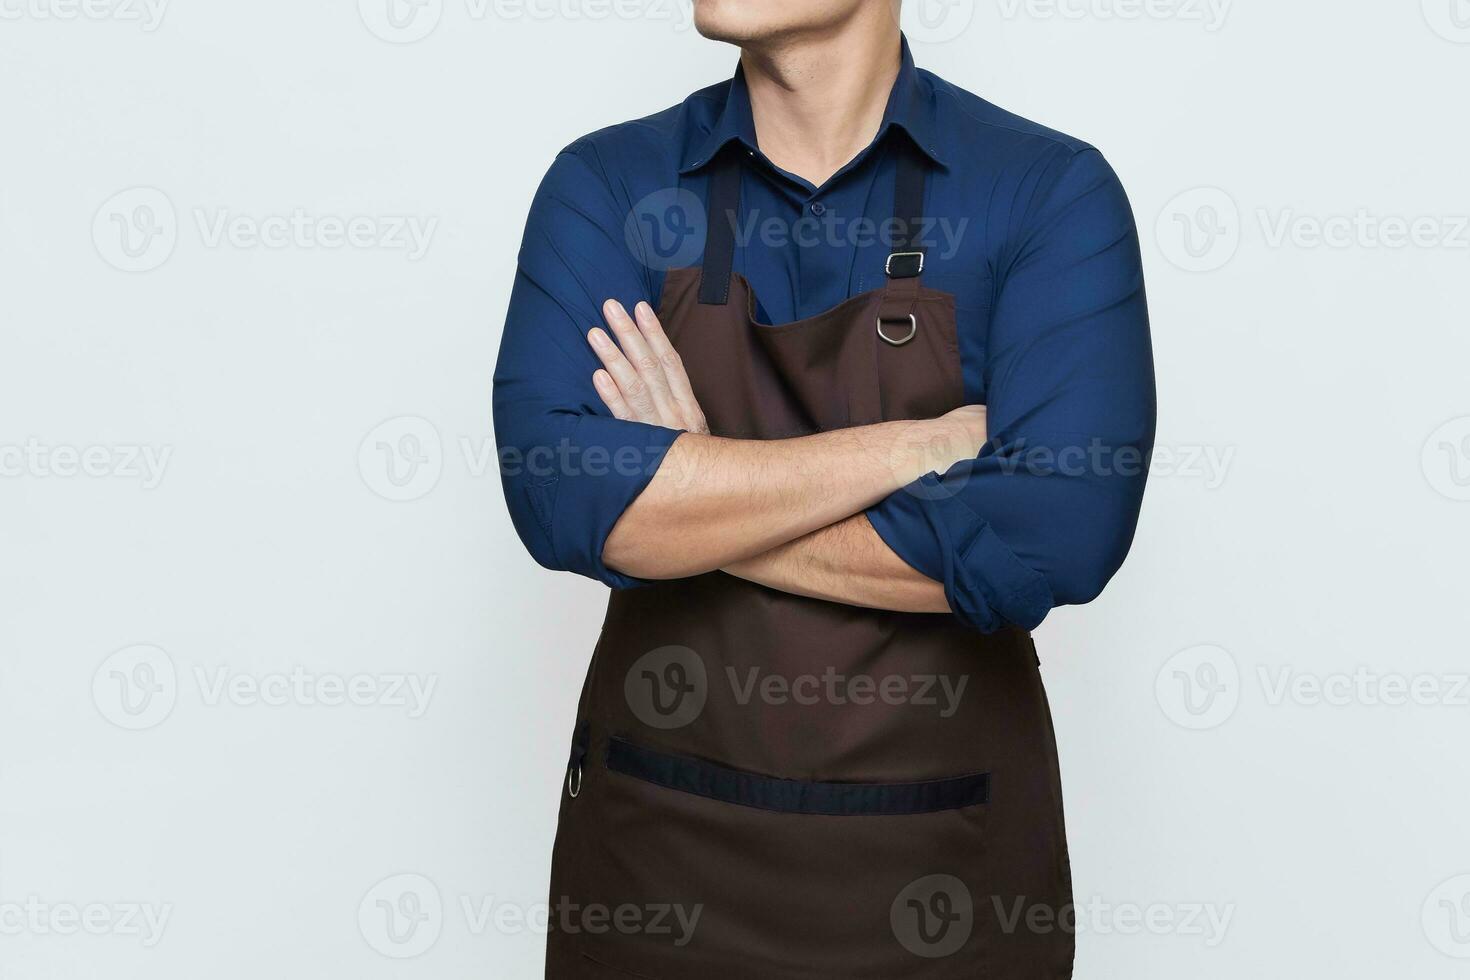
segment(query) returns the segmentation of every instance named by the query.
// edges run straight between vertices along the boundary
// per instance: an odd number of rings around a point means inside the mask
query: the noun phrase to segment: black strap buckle
[[[923,273],[925,262],[925,253],[920,251],[909,251],[891,253],[885,264],[885,274],[892,279],[906,279],[919,277]]]

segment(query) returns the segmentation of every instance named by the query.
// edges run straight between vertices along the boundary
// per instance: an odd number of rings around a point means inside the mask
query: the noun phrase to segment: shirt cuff
[[[951,609],[966,624],[987,634],[1014,625],[1029,630],[1039,625],[1054,605],[1052,590],[1044,576],[1021,561],[987,523],[945,489],[940,478],[931,473],[867,510],[867,517],[877,533],[896,554],[914,569],[942,584]]]
[[[580,417],[564,449],[557,455],[555,479],[530,485],[527,492],[544,496],[535,509],[547,516],[554,553],[560,567],[594,578],[617,590],[647,585],[647,581],[627,576],[606,567],[601,556],[607,538],[617,521],[653,478],[669,449],[683,431],[606,417],[589,415]],[[544,497],[549,493],[552,499],[549,508]]]

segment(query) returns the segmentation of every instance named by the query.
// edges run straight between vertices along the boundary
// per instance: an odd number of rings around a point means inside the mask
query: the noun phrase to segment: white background
[[[689,32],[682,3],[431,0],[390,22],[386,0],[244,3],[5,0],[0,5],[0,709],[0,978],[539,977],[540,930],[517,922],[542,904],[575,697],[603,609],[602,587],[534,567],[511,531],[489,448],[490,380],[522,223],[535,185],[557,150],[589,130],[661,109],[733,70],[734,54]],[[1082,0],[989,0],[910,27],[919,63],[990,100],[1099,145],[1129,187],[1144,242],[1160,385],[1160,457],[1131,559],[1099,602],[1055,613],[1037,634],[1057,721],[1081,922],[1079,978],[1470,977],[1470,697],[1465,689],[1470,508],[1470,240],[1463,96],[1470,77],[1470,7],[1462,0],[1387,3]],[[246,233],[297,211],[324,226],[268,247]],[[419,899],[418,930],[389,933],[381,899],[407,911]],[[365,218],[358,244],[335,246],[331,222]],[[405,218],[428,234],[416,251],[394,227]],[[1402,226],[1420,219],[1418,242],[1394,245]],[[352,683],[361,703],[321,704]]]

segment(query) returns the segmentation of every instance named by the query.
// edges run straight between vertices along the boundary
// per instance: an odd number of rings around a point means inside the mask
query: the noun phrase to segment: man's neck
[[[742,57],[760,149],[777,166],[820,186],[868,146],[878,133],[889,97],[901,66],[901,37],[896,23],[878,2],[879,16],[858,18],[827,36],[789,40],[767,48],[744,48]]]

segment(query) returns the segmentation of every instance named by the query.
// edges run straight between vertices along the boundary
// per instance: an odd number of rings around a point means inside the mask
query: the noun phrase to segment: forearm
[[[687,433],[673,444],[649,485],[620,518],[606,540],[602,557],[608,566],[638,578],[665,579],[697,575],[740,562],[857,514],[932,469],[944,469],[968,451],[970,437],[950,419],[916,422],[894,422],[839,430],[795,439],[768,441],[737,440]]]
[[[592,378],[599,395],[614,417],[682,430],[647,486],[621,514],[602,543],[602,565],[624,575],[646,579],[671,579],[703,574],[752,557],[858,513],[930,471],[945,471],[962,459],[973,459],[987,439],[985,407],[963,406],[938,419],[878,423],[785,440],[741,440],[713,437],[679,356],[648,303],[639,303],[632,316],[613,300],[603,310],[617,343],[598,327],[588,332],[588,340],[604,366]]]
[[[724,569],[728,574],[784,592],[856,606],[903,612],[926,613],[950,613],[943,586],[909,566],[888,547],[864,515],[860,513],[753,557],[730,564]]]

